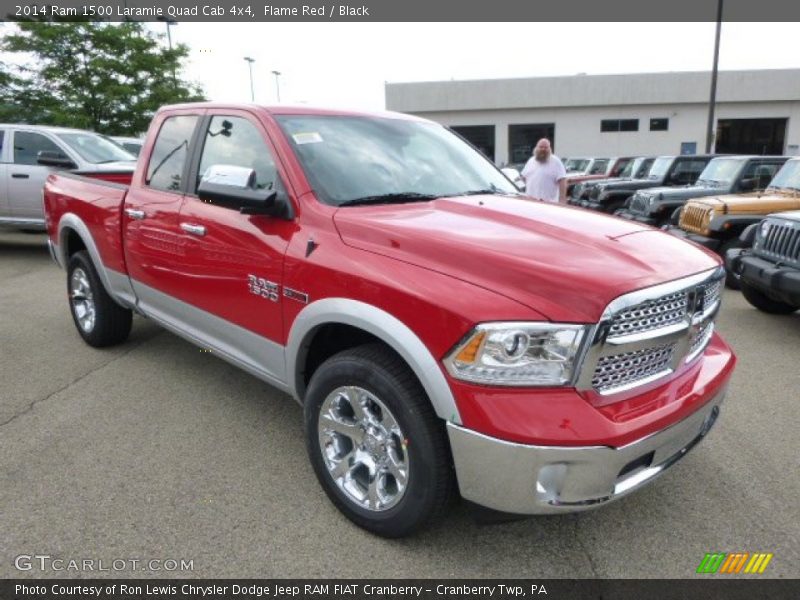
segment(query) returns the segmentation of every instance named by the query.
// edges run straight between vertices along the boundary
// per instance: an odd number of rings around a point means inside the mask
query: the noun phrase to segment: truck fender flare
[[[709,228],[711,231],[720,232],[724,231],[725,225],[728,224],[732,227],[740,228],[742,229],[752,224],[758,223],[768,215],[724,215],[713,216],[709,224]]]
[[[70,229],[76,232],[83,242],[88,252],[103,285],[107,292],[112,298],[116,298],[109,274],[100,256],[99,252],[88,227],[80,217],[73,213],[65,213],[59,221],[57,232],[58,245],[55,249],[55,254],[61,267],[66,269],[68,261],[66,254],[66,230]]]
[[[438,362],[418,336],[407,326],[391,314],[373,305],[346,298],[326,298],[311,303],[298,314],[292,325],[285,350],[287,374],[296,399],[301,402],[305,387],[302,379],[302,366],[306,358],[308,344],[319,327],[328,324],[343,324],[358,328],[373,335],[385,343],[401,356],[415,374],[425,390],[438,416],[452,423],[461,424],[461,418],[452,392]]]

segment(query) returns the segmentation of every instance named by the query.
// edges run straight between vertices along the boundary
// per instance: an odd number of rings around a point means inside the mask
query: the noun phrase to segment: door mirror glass
[[[70,169],[77,167],[74,162],[63,154],[59,152],[43,150],[37,153],[37,163],[40,165]]]

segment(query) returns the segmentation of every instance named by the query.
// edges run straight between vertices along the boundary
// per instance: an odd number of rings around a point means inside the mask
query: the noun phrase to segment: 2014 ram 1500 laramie
[[[66,269],[69,302],[78,333],[92,346],[106,346],[126,340],[134,310],[288,393],[303,404],[308,455],[323,489],[345,515],[359,525],[384,536],[407,535],[444,511],[454,494],[491,509],[518,514],[555,513],[592,508],[621,497],[653,480],[701,440],[715,422],[736,357],[714,330],[723,274],[718,256],[642,224],[522,197],[501,172],[470,146],[439,124],[397,113],[370,114],[302,108],[189,104],[162,108],[151,123],[130,187],[62,173],[49,176],[44,195],[52,256]]]

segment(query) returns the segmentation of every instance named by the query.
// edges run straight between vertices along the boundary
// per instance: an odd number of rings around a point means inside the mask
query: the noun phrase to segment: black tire
[[[122,343],[129,335],[132,324],[132,311],[117,304],[107,293],[87,251],[77,251],[69,258],[67,270],[67,284],[70,309],[76,328],[85,342],[94,347],[105,347]],[[82,321],[82,310],[86,307],[85,296],[81,301],[81,296],[72,280],[78,270],[84,275],[94,312],[93,321],[90,326],[87,320]]]
[[[440,517],[454,495],[455,479],[444,422],[437,417],[423,388],[407,365],[388,348],[380,344],[368,344],[336,354],[323,363],[313,374],[305,397],[304,408],[306,443],[310,460],[319,481],[329,498],[344,515],[358,526],[383,537],[396,538],[411,534]],[[381,400],[405,436],[401,453],[408,466],[404,491],[395,504],[379,510],[362,506],[335,482],[324,457],[320,439],[324,421],[320,417],[323,405],[330,407],[331,398],[340,398],[336,392],[351,385]],[[332,444],[330,440],[325,443],[326,452],[340,450],[340,443]],[[351,469],[341,481],[355,481],[356,469]],[[364,446],[353,444],[347,456]],[[358,422],[355,413],[353,423]]]
[[[754,307],[764,312],[771,314],[786,315],[797,311],[800,306],[791,305],[783,302],[772,299],[759,290],[749,284],[744,280],[740,280],[741,291],[745,299]]]
[[[735,290],[739,290],[741,287],[740,283],[741,277],[740,275],[726,268],[725,286],[730,289]],[[724,259],[728,250],[742,247],[742,242],[736,237],[724,242],[719,249],[719,253]]]

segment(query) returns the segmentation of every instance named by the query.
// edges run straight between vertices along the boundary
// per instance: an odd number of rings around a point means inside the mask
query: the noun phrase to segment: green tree
[[[135,134],[145,131],[154,112],[163,104],[204,100],[200,87],[180,79],[181,68],[189,49],[181,43],[171,49],[163,48],[162,36],[156,36],[138,22],[108,23],[84,22],[22,22],[17,24],[18,30],[5,38],[0,47],[6,52],[19,53],[32,59],[12,71],[6,66],[0,70],[0,114],[7,120],[85,128],[108,134]]]

